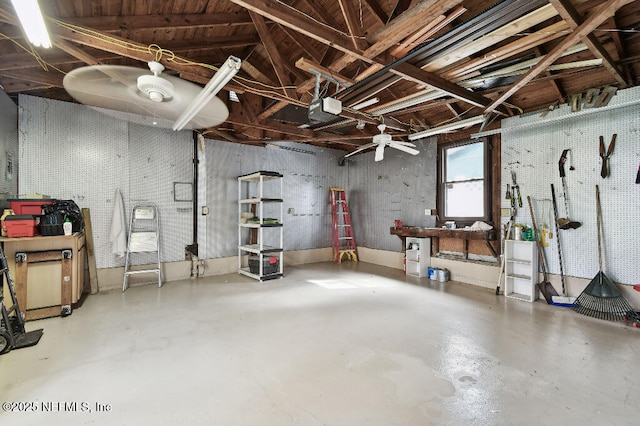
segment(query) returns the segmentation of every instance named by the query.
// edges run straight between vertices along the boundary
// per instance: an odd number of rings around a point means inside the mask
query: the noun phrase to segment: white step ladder
[[[133,207],[130,220],[127,248],[125,259],[124,276],[122,289],[123,293],[128,287],[128,275],[139,274],[157,273],[158,278],[158,287],[162,286],[159,246],[159,223],[157,207],[154,204],[148,203],[146,204],[138,204]],[[130,270],[132,254],[139,254],[147,254],[147,258],[155,254],[157,268],[151,269],[142,269]]]

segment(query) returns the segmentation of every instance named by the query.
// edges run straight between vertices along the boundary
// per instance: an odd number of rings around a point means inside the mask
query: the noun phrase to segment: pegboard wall
[[[173,194],[173,182],[191,182],[193,169],[191,132],[178,132],[132,123],[128,114],[29,96],[19,96],[19,180],[18,191],[20,195],[36,193],[45,194],[60,199],[73,199],[80,208],[89,208],[91,213],[97,268],[124,266],[124,260],[112,254],[109,239],[116,189],[123,193],[127,226],[132,207],[137,203],[148,202],[156,204],[159,210],[161,262],[184,260],[184,247],[192,241],[191,225],[192,205],[188,202],[175,202]]]
[[[4,91],[0,91],[0,133],[2,136],[0,139],[0,199],[4,200],[16,197],[18,177],[18,135],[16,123],[17,123],[17,108],[15,104]]]
[[[329,204],[329,188],[333,186],[345,186],[347,182],[347,168],[338,166],[338,158],[345,153],[336,150],[320,148],[308,145],[281,142],[264,147],[249,146],[216,141],[207,139],[204,152],[199,155],[206,157],[206,196],[209,212],[206,222],[206,249],[207,257],[211,258],[237,255],[238,235],[237,229],[238,217],[238,176],[262,170],[279,172],[283,175],[284,225],[284,251],[331,247],[331,221]]]
[[[397,219],[402,220],[406,226],[431,227],[435,225],[435,216],[426,215],[425,210],[436,209],[437,167],[437,138],[433,137],[415,141],[416,146],[420,153],[415,156],[410,155],[391,148],[386,148],[383,161],[374,162],[374,151],[350,157],[347,165],[349,172],[349,180],[347,197],[357,245],[366,247],[397,252],[401,251],[401,243],[397,236],[390,234],[389,230]]]
[[[560,240],[564,273],[568,276],[593,278],[598,271],[598,248],[595,185],[599,185],[603,219],[603,270],[613,281],[624,284],[640,284],[640,251],[638,247],[640,225],[640,184],[634,184],[640,160],[640,87],[619,91],[605,109],[573,113],[566,104],[543,118],[538,114],[502,120],[502,195],[506,190],[506,183],[512,184],[511,171],[515,173],[524,204],[517,210],[516,223],[532,224],[526,197],[531,196],[538,227],[546,224],[555,234],[544,250],[550,273],[559,274],[560,268],[557,244]],[[609,146],[613,134],[618,134],[614,151],[610,158],[610,176],[604,179],[600,175],[602,161],[599,155],[599,137],[604,136],[605,146]],[[567,217],[582,224],[579,228],[556,232],[553,221],[551,183],[555,190],[559,217]],[[566,193],[563,188],[558,163],[564,149],[570,150],[566,165]],[[510,206],[510,201],[501,196],[503,209]],[[565,195],[569,210],[565,210]],[[509,218],[502,217],[504,224]],[[572,164],[575,170],[569,170]]]

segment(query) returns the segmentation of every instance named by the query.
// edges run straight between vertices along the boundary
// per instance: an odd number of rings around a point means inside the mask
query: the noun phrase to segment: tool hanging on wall
[[[609,159],[613,152],[614,151],[617,134],[613,133],[611,141],[605,153],[604,137],[600,135],[599,141],[600,139],[599,148],[599,154],[602,159],[601,177],[604,178],[608,177],[610,173],[609,163]]]
[[[515,200],[513,199],[517,198],[518,207],[522,207],[523,206],[520,192],[519,187],[516,180],[516,175],[515,171],[511,171],[512,180],[512,184],[511,188],[512,192],[512,203],[512,207],[515,207]]]
[[[509,184],[507,182],[507,189],[505,195],[505,199],[511,200],[510,201],[511,209],[514,210],[515,208],[515,199]]]
[[[566,217],[557,219],[558,226],[562,229],[575,229],[581,226],[581,223],[576,221],[572,221],[569,219],[570,215],[569,205],[568,201],[566,179],[566,174],[564,166],[566,162],[568,154],[570,153],[570,149],[565,149],[562,153],[561,157],[559,161],[559,172],[561,179],[562,183],[564,204],[565,209]],[[571,164],[570,170],[575,170]]]
[[[640,184],[640,165],[639,163],[638,170],[635,182],[636,184]]]
[[[558,228],[558,224],[559,220],[558,218],[556,197],[555,192],[554,185],[550,184],[551,188],[553,208],[557,238],[556,243],[558,253],[558,257],[560,269],[560,276],[562,287],[562,296],[551,296],[552,304],[562,306],[572,306],[572,305],[576,298],[568,296],[566,289],[563,262],[560,235]]]

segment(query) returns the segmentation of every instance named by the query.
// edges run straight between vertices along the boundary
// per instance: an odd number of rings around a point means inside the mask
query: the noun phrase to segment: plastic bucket
[[[428,279],[431,280],[438,280],[438,268],[429,267],[427,271],[428,273]]]
[[[441,282],[445,282],[449,280],[449,274],[448,270],[444,269],[440,269],[439,271],[438,269],[438,281]]]

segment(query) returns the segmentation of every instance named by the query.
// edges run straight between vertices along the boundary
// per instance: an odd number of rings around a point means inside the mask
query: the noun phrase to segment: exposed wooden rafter
[[[610,0],[597,7],[589,17],[563,40],[535,66],[513,85],[503,94],[484,110],[487,112],[492,112],[519,90],[540,74],[561,56],[565,50],[579,42],[610,17],[614,15],[619,8],[635,0]]]
[[[609,54],[592,32],[584,37],[583,42],[597,58],[602,59],[603,66],[612,74],[622,89],[629,84],[628,83],[622,73]],[[578,12],[568,0],[549,0],[549,3],[557,10],[560,15],[568,24],[573,31],[582,23],[582,18]]]

